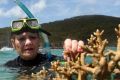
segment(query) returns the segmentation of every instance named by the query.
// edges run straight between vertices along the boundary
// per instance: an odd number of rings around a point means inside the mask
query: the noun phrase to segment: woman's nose
[[[26,39],[25,44],[28,45],[32,44],[32,41],[30,39]]]

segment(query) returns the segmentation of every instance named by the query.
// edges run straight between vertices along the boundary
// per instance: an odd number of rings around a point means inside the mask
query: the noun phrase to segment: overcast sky
[[[93,14],[106,15],[111,16],[120,17],[120,0],[19,0],[24,3],[37,19],[39,19],[40,23],[45,23],[52,22],[58,20],[62,20],[67,18],[76,17],[74,16],[89,15],[95,15]],[[11,21],[22,17],[26,17],[26,14],[18,7],[14,1],[15,0],[0,0],[0,27],[7,27],[11,25]]]

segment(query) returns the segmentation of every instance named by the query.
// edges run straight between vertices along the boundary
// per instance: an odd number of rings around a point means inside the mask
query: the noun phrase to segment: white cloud
[[[31,5],[31,11],[35,13],[36,13],[40,11],[44,10],[45,7],[46,9],[46,0],[40,0],[34,4]]]
[[[24,16],[24,15],[22,11],[18,6],[15,6],[10,9],[6,11],[5,9],[1,8],[0,11],[0,16],[3,17],[19,17]]]
[[[91,14],[108,14],[106,15],[110,14],[108,15],[114,14],[119,15],[119,9],[118,9],[120,4],[120,0],[68,0],[70,1],[64,0],[21,0],[21,2],[23,2],[33,14],[39,18],[41,17],[43,20],[41,20],[41,21],[45,22],[47,21],[50,20],[56,20],[71,17],[82,15]],[[5,18],[3,17],[7,18],[12,17],[13,19],[13,17],[17,18],[26,16],[26,14],[20,9],[18,5],[14,4],[13,0],[0,0],[0,18]],[[5,8],[3,5],[1,4],[5,4]],[[41,15],[38,14],[40,13]],[[11,5],[10,3],[11,1]],[[44,18],[42,18],[43,16]],[[45,21],[43,21],[45,20],[47,20]]]
[[[81,3],[88,4],[94,4],[98,1],[96,0],[78,0],[81,5]]]
[[[1,7],[0,12],[0,16],[3,15],[3,9]]]
[[[24,17],[27,15],[21,10],[22,9],[18,7],[20,6],[15,6],[9,9],[4,8],[0,8],[0,16],[3,17]],[[46,1],[44,0],[37,0],[39,1],[35,3],[31,5],[30,4],[31,12],[36,13],[37,13],[42,10],[46,7]],[[0,0],[0,4],[3,3],[7,3],[7,0]]]
[[[8,1],[6,0],[0,0],[0,4],[7,4]]]
[[[5,16],[10,16],[19,17],[23,16],[23,13],[21,9],[17,6],[16,6],[12,8],[5,13]]]
[[[120,0],[116,0],[114,4],[116,6],[120,6]]]

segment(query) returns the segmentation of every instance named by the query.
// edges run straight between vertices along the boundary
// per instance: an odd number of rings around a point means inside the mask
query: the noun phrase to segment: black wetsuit
[[[62,59],[62,57],[60,57],[53,55],[52,54],[51,59],[48,59],[46,55],[47,54],[38,54],[36,58],[33,60],[26,61],[20,58],[20,56],[19,56],[13,60],[8,61],[5,65],[7,67],[12,68],[16,68],[20,73],[24,73],[23,72],[28,74],[35,73],[39,71],[43,68],[43,65],[46,69],[49,68],[50,68],[50,62],[58,59]]]

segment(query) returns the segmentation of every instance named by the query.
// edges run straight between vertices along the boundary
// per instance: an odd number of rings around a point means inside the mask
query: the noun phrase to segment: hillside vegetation
[[[53,35],[48,37],[50,41],[52,46],[55,47],[61,47],[63,42],[66,38],[70,38],[80,40],[80,39],[85,41],[86,43],[87,38],[89,38],[91,34],[95,31],[97,30],[95,29],[103,30],[105,31],[103,37],[104,38],[108,39],[110,47],[111,46],[116,46],[116,40],[117,42],[116,35],[114,29],[114,28],[118,28],[117,27],[120,22],[120,18],[110,16],[100,15],[84,15],[86,16],[81,16],[73,17],[71,18],[58,21],[51,22],[47,23],[41,24],[42,28],[43,28],[48,31]],[[7,28],[1,28],[0,31],[0,40],[1,44],[0,45],[7,45],[4,43],[2,43],[3,41],[7,43],[8,41],[9,36],[8,38],[9,34],[10,36],[10,28],[6,27]]]

